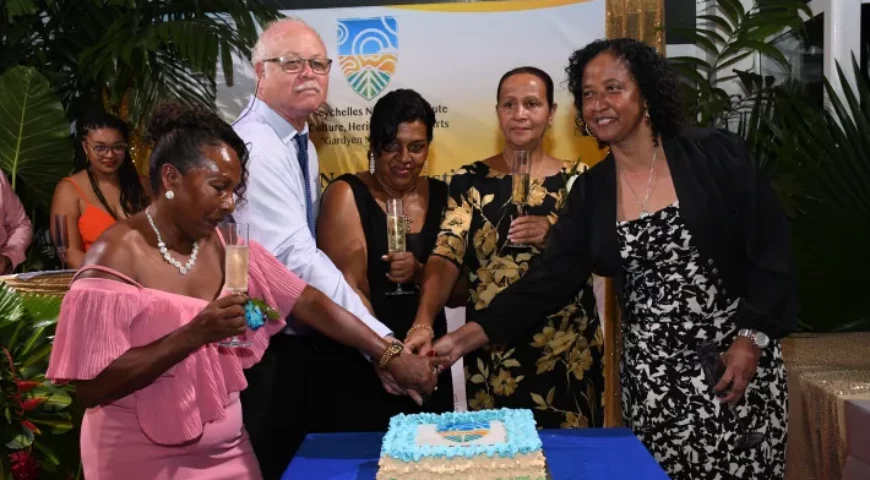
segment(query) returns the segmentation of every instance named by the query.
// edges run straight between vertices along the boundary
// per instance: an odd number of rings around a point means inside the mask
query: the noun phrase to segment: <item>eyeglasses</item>
[[[128,145],[124,143],[121,143],[110,146],[98,144],[97,145],[86,142],[93,150],[97,155],[102,156],[107,154],[110,150],[117,155],[121,155],[125,154],[128,148]]]
[[[296,58],[276,57],[278,58],[265,59],[264,62],[272,62],[277,63],[283,72],[288,73],[300,73],[304,68],[306,63],[310,66],[312,71],[316,74],[323,75],[329,73],[330,69],[331,69],[332,59],[306,59]]]

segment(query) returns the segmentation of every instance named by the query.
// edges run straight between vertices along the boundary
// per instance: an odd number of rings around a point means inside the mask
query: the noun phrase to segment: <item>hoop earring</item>
[[[172,200],[174,197],[174,192],[171,190],[167,190],[164,195],[167,200]]]
[[[373,175],[375,171],[375,163],[374,156],[372,152],[369,152],[369,173]]]

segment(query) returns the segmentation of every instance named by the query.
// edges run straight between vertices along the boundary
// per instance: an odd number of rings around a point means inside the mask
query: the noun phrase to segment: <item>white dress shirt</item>
[[[238,222],[249,224],[251,238],[260,243],[295,274],[326,295],[333,301],[356,316],[380,336],[392,335],[391,330],[371,315],[357,294],[346,281],[342,273],[318,247],[307,224],[304,179],[297,155],[295,135],[308,133],[308,125],[300,132],[259,98],[254,97],[233,127],[249,148],[247,189],[245,195],[247,202],[238,203],[232,217]],[[319,164],[315,147],[309,138],[308,165],[315,219],[319,208],[320,191],[319,184]],[[285,332],[291,334],[295,333],[289,325]]]

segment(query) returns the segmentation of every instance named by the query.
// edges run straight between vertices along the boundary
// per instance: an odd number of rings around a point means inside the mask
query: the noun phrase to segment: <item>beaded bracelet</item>
[[[436,336],[432,327],[428,325],[420,323],[414,323],[409,329],[406,334],[406,339],[410,334],[416,330],[426,330],[431,336],[433,338]]]

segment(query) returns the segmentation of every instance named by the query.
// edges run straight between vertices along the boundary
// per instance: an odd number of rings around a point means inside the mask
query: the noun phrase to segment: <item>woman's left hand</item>
[[[726,371],[714,388],[717,393],[728,391],[727,395],[721,398],[723,402],[735,405],[742,399],[749,383],[756,373],[758,361],[762,352],[749,337],[736,337],[731,346],[723,356],[722,359],[726,366]]]
[[[471,352],[489,343],[489,339],[482,327],[476,322],[470,321],[455,331],[447,334],[436,340],[432,346],[432,350],[428,354],[431,358],[433,365],[436,365],[440,372],[451,367],[458,359]]]
[[[390,270],[387,276],[390,281],[397,284],[412,283],[417,283],[413,281],[417,276],[418,272],[422,270],[422,264],[416,260],[416,258],[412,252],[395,252],[382,256],[382,260],[390,263]]]
[[[464,355],[455,339],[456,336],[452,333],[449,333],[436,340],[428,354],[432,358],[433,364],[438,367],[439,372],[449,369],[456,361]]]
[[[516,218],[511,223],[508,234],[508,239],[515,244],[521,244],[532,245],[538,247],[543,247],[550,227],[550,223],[548,218],[544,216],[534,216],[529,215]]]

